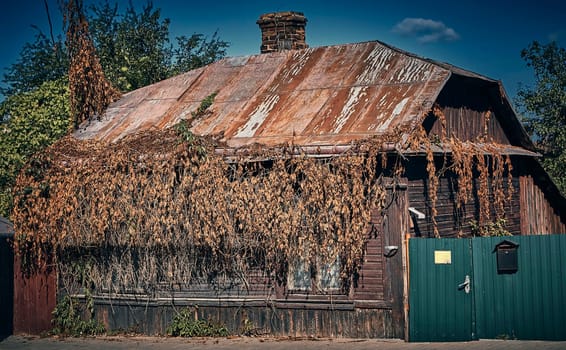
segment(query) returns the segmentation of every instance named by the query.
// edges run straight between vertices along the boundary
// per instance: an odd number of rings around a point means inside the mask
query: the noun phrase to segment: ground
[[[109,350],[134,349],[147,350],[162,350],[189,349],[193,350],[212,349],[250,349],[289,350],[293,349],[310,350],[354,349],[405,350],[416,349],[420,350],[447,349],[492,350],[524,349],[561,350],[566,349],[566,342],[528,341],[504,340],[485,340],[455,343],[406,343],[400,340],[338,339],[281,338],[267,337],[194,338],[188,339],[182,338],[106,336],[94,338],[69,338],[21,336],[12,336],[0,341],[0,350],[21,350],[25,349],[58,350],[83,349],[88,350],[100,349]]]

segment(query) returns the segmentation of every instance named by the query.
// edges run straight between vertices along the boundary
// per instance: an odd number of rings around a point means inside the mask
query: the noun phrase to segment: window
[[[341,288],[340,275],[340,263],[338,257],[337,257],[334,262],[327,264],[319,264],[319,268],[317,272],[317,285],[318,289],[323,291],[330,290],[335,290]]]
[[[290,263],[287,281],[288,289],[297,291],[302,290],[307,291],[311,289],[311,277],[310,264],[304,258],[298,257],[294,262]]]
[[[306,259],[299,257],[296,261],[290,264],[287,281],[288,289],[292,291],[309,291],[316,290],[314,292],[335,290],[340,289],[341,285],[340,276],[340,263],[338,258],[333,262],[325,264],[319,261],[313,266]]]

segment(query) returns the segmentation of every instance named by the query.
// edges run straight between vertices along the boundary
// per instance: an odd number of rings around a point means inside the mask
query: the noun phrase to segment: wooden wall
[[[440,107],[446,119],[446,133],[463,141],[475,141],[480,136],[487,136],[486,141],[523,147],[529,149],[534,147],[519,122],[500,85],[496,83],[453,74],[439,95],[436,102]],[[529,157],[514,156],[513,161],[514,170],[513,185],[515,192],[511,201],[506,204],[507,230],[514,235],[525,234],[566,233],[566,201],[540,165],[538,161]],[[454,201],[456,180],[449,174],[441,179],[437,208],[438,212],[437,220],[441,237],[468,236],[470,232],[469,222],[478,217],[478,199],[474,197],[461,213],[461,218],[457,214]],[[427,219],[415,224],[415,234],[419,236],[430,237],[432,233],[432,220],[430,220],[430,204],[426,199],[427,189],[426,180],[418,174],[425,169],[417,162],[416,166],[409,164],[411,177],[409,193],[410,206],[426,211]],[[422,124],[430,135],[441,135],[441,126],[436,117],[430,113]]]
[[[408,198],[406,180],[403,179],[401,184],[394,184],[388,188],[388,192],[387,205],[384,210],[384,223],[383,227],[384,247],[391,246],[398,247],[397,253],[393,255],[386,257],[385,262],[384,284],[385,300],[391,304],[392,310],[391,315],[394,328],[402,331],[401,339],[405,337],[405,327],[404,302],[405,298],[404,263],[404,244],[403,239],[408,232]]]
[[[454,75],[447,83],[439,95],[436,102],[441,108],[446,120],[446,132],[448,136],[452,136],[462,141],[473,141],[487,133],[488,138],[500,144],[510,144],[516,141],[512,135],[507,135],[502,124],[506,119],[509,112],[501,103],[501,99],[495,100],[492,94],[495,87],[493,83]],[[423,124],[430,134],[441,135],[441,124],[436,122],[436,117],[429,115]]]
[[[251,270],[245,278],[245,282],[232,280],[223,282],[217,281],[213,284],[203,280],[195,281],[188,286],[177,286],[173,284],[167,283],[158,286],[156,293],[163,297],[167,297],[171,296],[178,297],[209,298],[214,297],[255,297],[253,296],[274,298],[279,291],[274,281],[266,276],[261,270]]]
[[[520,196],[521,232],[526,235],[547,234],[566,233],[566,200],[560,195],[559,191],[546,174],[539,163],[535,160],[525,159],[520,169]]]
[[[514,167],[512,184],[513,190],[511,200],[505,202],[505,228],[513,235],[548,234],[557,233],[566,233],[566,200],[560,194],[537,161],[528,157],[514,156],[512,162]],[[479,211],[479,199],[476,193],[460,210],[456,207],[457,181],[454,174],[447,172],[440,180],[436,208],[438,213],[436,219],[441,237],[469,237],[472,233],[471,222],[478,219]],[[414,227],[412,235],[420,237],[434,237],[431,206],[431,202],[428,198],[428,181],[426,173],[426,164],[423,158],[414,157],[409,159],[407,167],[408,183],[409,205],[426,214],[426,220],[413,220]],[[503,179],[503,186],[506,194],[508,189],[507,179]],[[474,179],[474,189],[478,189],[477,179]],[[491,207],[491,217],[495,219],[495,212]],[[437,169],[442,165],[438,157]],[[490,203],[493,203],[493,194],[490,194]]]
[[[246,319],[253,325],[254,333],[260,335],[304,337],[397,338],[403,337],[393,326],[391,310],[387,308],[356,308],[354,302],[327,304],[305,302],[300,306],[286,301],[220,300],[213,302],[183,298],[172,300],[161,300],[137,298],[126,298],[110,300],[98,297],[95,301],[95,311],[98,319],[109,329],[119,329],[135,331],[150,335],[165,334],[168,326],[176,313],[185,308],[189,308],[198,318],[225,325],[232,334],[241,334]]]
[[[248,288],[237,287],[213,290],[210,285],[198,284],[173,292],[164,289],[151,298],[143,295],[110,295],[98,294],[95,298],[97,317],[110,329],[132,329],[148,334],[164,334],[175,313],[185,307],[191,308],[199,318],[212,320],[224,324],[234,333],[240,332],[246,318],[262,333],[280,336],[307,336],[373,338],[404,338],[404,313],[403,244],[402,239],[407,231],[407,186],[389,186],[388,206],[383,210],[376,210],[372,213],[363,263],[357,276],[353,277],[350,290],[330,293],[295,292],[278,285],[258,272],[247,277]],[[389,257],[384,257],[384,245],[398,245],[398,253]]]
[[[475,193],[461,209],[456,207],[457,185],[456,175],[447,171],[440,179],[436,205],[437,214],[436,219],[438,229],[441,237],[468,237],[472,235],[471,221],[478,220],[479,210],[479,199]],[[428,196],[428,176],[426,172],[426,161],[420,157],[409,158],[407,167],[409,206],[425,213],[426,218],[422,220],[413,220],[413,235],[419,237],[434,237],[434,228],[432,218],[432,206]],[[521,234],[521,215],[520,210],[519,177],[514,175],[513,182],[514,189],[511,201],[505,202],[505,209],[506,229],[512,234],[516,235]],[[507,193],[507,180],[504,178],[503,185],[505,193]],[[437,158],[437,168],[442,167],[441,158]],[[491,217],[495,219],[495,210],[491,208]],[[476,178],[474,182],[474,190],[478,187]]]
[[[500,144],[509,144],[509,140],[498,121],[497,117],[494,112],[487,113],[487,109],[482,111],[478,111],[472,110],[466,107],[456,107],[446,106],[442,108],[446,121],[446,134],[457,138],[462,141],[472,141],[477,140],[477,135],[482,135],[486,132],[489,139]],[[430,132],[437,135],[441,135],[441,128],[440,123],[434,123]]]
[[[13,330],[14,334],[40,334],[51,329],[52,312],[56,304],[57,289],[56,272],[50,266],[46,266],[31,274],[24,273],[21,268],[21,260],[19,255],[15,254],[14,271],[14,317]]]
[[[371,226],[368,230],[368,237],[362,266],[357,276],[353,277],[353,300],[380,301],[384,301],[384,281],[385,259],[383,255],[383,243],[384,239],[383,218],[380,210],[373,210],[371,218]]]

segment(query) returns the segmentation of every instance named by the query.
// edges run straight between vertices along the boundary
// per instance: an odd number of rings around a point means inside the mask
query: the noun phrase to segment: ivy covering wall
[[[247,149],[235,158],[227,159],[215,152],[220,143],[212,137],[204,138],[192,134],[185,121],[174,128],[134,135],[112,144],[95,141],[79,141],[69,135],[33,159],[20,175],[17,182],[13,215],[17,249],[30,266],[54,257],[67,287],[76,286],[77,271],[88,271],[88,287],[96,291],[124,292],[133,289],[147,294],[160,288],[182,288],[201,280],[216,285],[222,280],[245,287],[251,271],[259,271],[274,283],[285,284],[289,266],[301,259],[316,265],[335,264],[338,258],[342,289],[348,290],[352,276],[361,265],[371,212],[383,208],[386,195],[384,180],[401,180],[404,172],[403,152],[421,152],[427,159],[428,192],[434,220],[439,178],[448,169],[458,174],[457,204],[467,203],[473,195],[480,198],[477,234],[488,235],[488,223],[504,217],[503,203],[512,189],[505,193],[503,183],[511,179],[511,162],[499,150],[503,148],[484,139],[479,142],[462,142],[444,135],[427,135],[422,127],[412,133],[409,140],[395,150],[384,151],[384,145],[399,144],[404,131],[360,141],[343,153],[320,158],[304,154],[299,146],[287,145],[273,149],[263,148]],[[439,147],[450,153],[442,167],[435,166],[434,156]],[[430,111],[442,124],[443,116],[439,108]],[[470,187],[472,176],[479,176],[479,188]]]

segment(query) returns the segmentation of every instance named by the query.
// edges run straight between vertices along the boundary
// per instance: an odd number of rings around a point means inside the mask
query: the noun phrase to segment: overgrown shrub
[[[52,314],[53,316],[52,322],[54,326],[51,332],[53,334],[76,337],[97,335],[105,333],[105,327],[101,323],[94,319],[92,310],[84,310],[85,306],[70,296],[64,296],[57,304]],[[88,320],[83,319],[82,315],[89,314]]]
[[[226,327],[220,324],[211,322],[211,321],[199,319],[191,309],[187,308],[182,310],[176,315],[174,317],[171,323],[167,329],[167,334],[171,336],[180,337],[224,337],[230,335]]]

